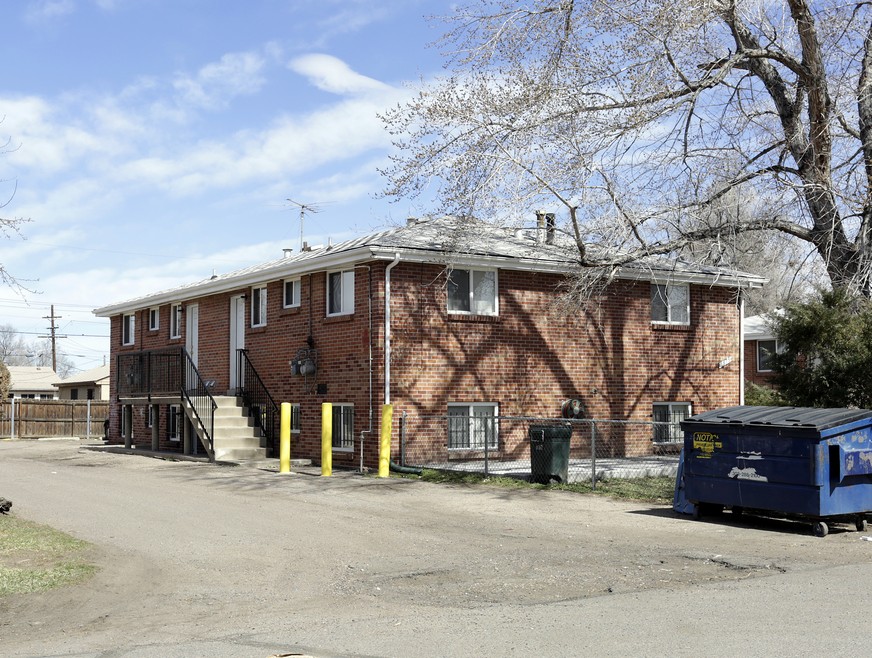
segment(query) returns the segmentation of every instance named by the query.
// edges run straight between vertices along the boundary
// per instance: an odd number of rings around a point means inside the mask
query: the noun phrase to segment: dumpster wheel
[[[855,519],[855,527],[858,532],[866,532],[868,527],[868,523],[865,517],[860,516]]]
[[[826,522],[822,521],[818,521],[813,524],[812,529],[814,536],[822,538],[826,536],[829,532],[829,528]]]

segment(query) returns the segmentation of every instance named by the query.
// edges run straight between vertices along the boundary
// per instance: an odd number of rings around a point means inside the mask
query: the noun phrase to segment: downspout
[[[368,271],[368,320],[369,324],[368,359],[369,408],[368,429],[360,432],[360,459],[359,472],[364,473],[364,436],[373,434],[374,416],[373,403],[374,399],[373,376],[373,314],[372,303],[373,299],[372,276],[372,270],[370,266],[366,265],[355,265],[355,268],[366,268]]]
[[[739,293],[739,382],[739,405],[745,405],[745,357],[744,334],[744,307],[745,303],[743,291],[740,288]]]
[[[391,271],[400,261],[400,253],[395,253],[393,261],[386,266],[385,273],[385,325],[384,330],[385,334],[384,339],[384,404],[390,404],[390,394],[391,374],[390,370],[391,356]]]
[[[391,351],[391,271],[400,261],[400,254],[395,252],[394,259],[388,265],[385,270],[385,297],[384,358],[384,375],[385,383],[384,404],[390,404],[390,386],[391,382],[390,373]],[[389,459],[389,467],[391,471],[407,474],[421,475],[423,470],[419,467],[402,466]]]

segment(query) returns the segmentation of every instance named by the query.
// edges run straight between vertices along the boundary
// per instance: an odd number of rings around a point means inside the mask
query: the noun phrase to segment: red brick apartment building
[[[579,400],[587,418],[661,420],[741,403],[743,355],[740,345],[741,291],[765,281],[750,275],[660,260],[622,269],[600,297],[580,310],[560,306],[561,289],[573,267],[571,255],[551,228],[516,230],[448,218],[410,220],[404,226],[327,247],[309,248],[260,265],[97,309],[95,315],[111,318],[111,388],[110,441],[161,450],[208,453],[215,458],[254,458],[276,450],[277,404],[293,403],[292,456],[320,460],[322,403],[333,403],[333,465],[376,464],[381,404],[392,403],[397,415],[447,418],[442,430],[427,435],[433,457],[482,448],[521,456],[526,436],[492,420],[504,417],[559,417],[564,400]],[[626,442],[619,450],[628,456],[652,453],[655,438],[667,442],[679,439],[677,425],[659,436]]]

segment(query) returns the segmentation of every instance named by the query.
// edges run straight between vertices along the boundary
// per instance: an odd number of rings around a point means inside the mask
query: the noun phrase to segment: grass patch
[[[85,561],[82,555],[91,545],[52,528],[27,521],[11,515],[1,515],[0,520],[0,596],[43,591],[81,582],[95,573],[97,568]]]
[[[477,473],[424,469],[421,476],[422,480],[433,483],[492,486],[505,488],[524,489],[552,489],[580,493],[602,495],[622,499],[663,504],[672,503],[675,484],[675,477],[651,477],[620,479],[613,479],[597,482],[595,489],[588,483],[579,483],[543,485],[528,482],[524,479],[501,476],[487,476]]]

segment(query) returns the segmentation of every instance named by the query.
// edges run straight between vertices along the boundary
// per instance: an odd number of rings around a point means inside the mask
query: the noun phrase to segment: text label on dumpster
[[[700,451],[702,453],[695,456],[704,459],[710,458],[713,452],[717,449],[722,448],[722,443],[717,435],[707,432],[697,432],[693,434],[693,448]]]

